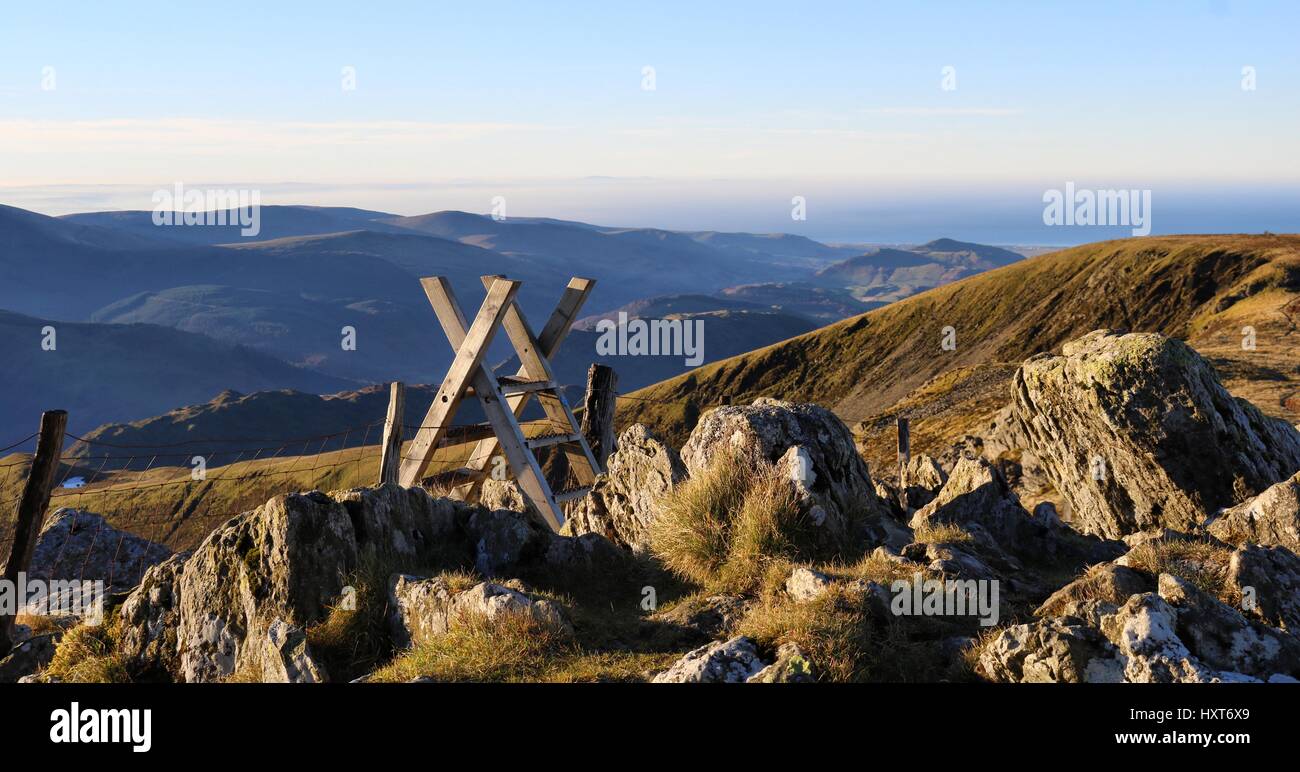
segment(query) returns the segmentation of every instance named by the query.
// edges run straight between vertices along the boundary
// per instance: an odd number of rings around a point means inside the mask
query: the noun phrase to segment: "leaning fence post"
[[[55,476],[61,462],[61,455],[68,414],[60,409],[42,413],[39,437],[34,457],[18,508],[13,538],[3,577],[14,596],[14,610],[16,614],[22,600],[17,594],[19,575],[27,570],[43,523],[45,512],[48,507]],[[10,636],[15,615],[4,613],[0,618],[0,656],[8,655],[12,647]]]
[[[617,374],[612,368],[599,364],[592,364],[589,368],[580,429],[586,439],[595,459],[603,470],[610,454],[616,449],[614,428],[616,408],[616,398]]]
[[[908,482],[908,468],[910,461],[910,434],[908,418],[899,416],[897,420],[897,426],[898,442],[897,446],[899,493],[900,504],[905,513],[909,508],[907,492]]]
[[[398,481],[401,460],[402,432],[405,411],[404,407],[405,389],[404,382],[391,382],[390,389],[390,398],[384,431],[379,480],[379,484],[394,483]]]

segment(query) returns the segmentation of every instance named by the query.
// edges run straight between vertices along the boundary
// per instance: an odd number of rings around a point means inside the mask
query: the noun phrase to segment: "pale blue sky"
[[[5,3],[0,18],[0,200],[55,213],[97,205],[148,209],[148,191],[174,183],[258,185],[273,199],[372,206],[406,214],[453,206],[483,212],[492,193],[510,193],[515,214],[570,216],[679,227],[718,221],[758,229],[789,208],[789,197],[816,192],[827,207],[810,207],[809,223],[783,228],[838,238],[872,238],[845,221],[833,227],[817,213],[854,211],[902,195],[978,203],[1064,184],[1152,188],[1174,198],[1209,197],[1226,185],[1257,191],[1264,182],[1285,198],[1300,186],[1300,59],[1294,41],[1300,15],[1296,2],[1209,2],[977,3],[606,2],[589,3],[276,2],[270,7],[165,2]],[[343,67],[356,67],[356,90],[341,88]],[[1244,66],[1256,68],[1257,89],[1242,90]],[[941,89],[942,69],[955,67],[956,90]],[[644,66],[655,67],[655,91],[642,89]],[[53,90],[42,89],[45,67],[53,67]]]

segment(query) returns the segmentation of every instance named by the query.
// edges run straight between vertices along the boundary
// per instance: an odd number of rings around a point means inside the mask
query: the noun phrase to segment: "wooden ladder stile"
[[[560,505],[584,495],[601,470],[549,365],[595,283],[591,279],[573,278],[539,338],[533,332],[515,301],[520,282],[497,276],[483,276],[487,295],[472,324],[468,324],[446,277],[426,277],[420,282],[456,355],[400,467],[399,482],[409,487],[423,480],[436,448],[448,438],[450,425],[462,400],[469,395],[477,398],[487,421],[470,428],[468,439],[478,440],[465,467],[435,476],[447,479],[453,496],[477,502],[492,459],[499,452],[504,457],[523,493],[553,529],[559,531],[565,519]],[[547,482],[534,451],[550,445],[563,449],[579,487],[556,494]],[[496,332],[503,327],[519,358],[521,366],[515,376],[497,377],[483,361]],[[553,429],[545,435],[527,439],[519,420],[532,397],[536,397]]]

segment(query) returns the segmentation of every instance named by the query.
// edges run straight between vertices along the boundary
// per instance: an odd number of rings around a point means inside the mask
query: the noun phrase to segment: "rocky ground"
[[[980,680],[1011,682],[1296,681],[1300,664],[1300,431],[1226,392],[1212,366],[1187,344],[1157,335],[1096,331],[1019,366],[1005,408],[982,436],[956,438],[950,455],[912,458],[905,492],[871,473],[842,422],[821,406],[765,400],[706,412],[679,451],[639,424],[624,431],[607,469],[558,535],[541,526],[510,483],[491,484],[480,507],[394,486],[283,495],[218,527],[192,552],[171,554],[102,524],[92,513],[57,512],[42,535],[32,571],[58,575],[53,556],[74,555],[85,578],[102,577],[118,591],[101,625],[29,614],[14,636],[21,644],[0,665],[0,680],[441,681],[447,680],[725,682]]]

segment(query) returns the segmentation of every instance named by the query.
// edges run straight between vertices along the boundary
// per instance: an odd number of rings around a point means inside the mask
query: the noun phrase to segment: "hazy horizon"
[[[918,7],[868,3],[747,4],[744,12],[671,1],[653,7],[499,2],[491,10],[380,1],[361,19],[350,4],[289,2],[251,12],[241,24],[213,23],[199,7],[80,7],[52,28],[47,7],[9,8],[0,46],[0,201],[46,213],[151,208],[151,192],[173,186],[259,188],[265,203],[358,206],[408,215],[451,208],[484,213],[503,195],[512,216],[545,216],[616,225],[795,233],[826,241],[910,242],[942,235],[995,243],[1073,244],[1128,235],[1127,228],[1043,226],[1043,193],[1066,185],[1152,191],[1151,233],[1300,231],[1300,105],[1290,98],[1300,75],[1292,37],[1300,11],[1288,3],[1211,1],[1202,3],[1096,3],[1087,11],[1034,4],[979,8],[958,4]],[[789,217],[794,196],[807,199],[807,220]]]

